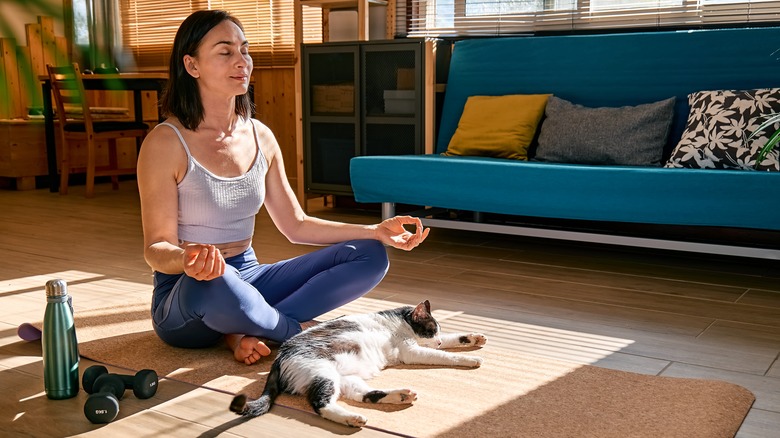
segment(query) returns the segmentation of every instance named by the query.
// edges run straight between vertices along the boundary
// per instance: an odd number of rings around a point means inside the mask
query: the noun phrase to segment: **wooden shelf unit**
[[[386,28],[385,35],[387,39],[392,39],[394,35],[396,0],[294,0],[294,34],[295,56],[294,76],[295,84],[295,117],[296,157],[297,161],[296,190],[299,200],[304,209],[307,210],[307,197],[305,191],[305,179],[303,162],[304,158],[303,129],[301,47],[303,40],[303,7],[318,7],[323,9],[323,42],[328,41],[327,18],[330,10],[356,10],[358,23],[358,41],[369,41],[369,7],[374,6],[386,6]]]
[[[306,195],[352,195],[349,174],[350,158],[371,155],[402,155],[432,153],[433,136],[434,68],[433,57],[434,41],[417,39],[397,39],[393,40],[356,41],[304,44],[302,50],[303,87],[303,107],[304,189]]]

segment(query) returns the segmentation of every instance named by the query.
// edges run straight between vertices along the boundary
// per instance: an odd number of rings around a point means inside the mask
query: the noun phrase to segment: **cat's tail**
[[[267,413],[280,393],[280,368],[277,360],[272,365],[263,392],[259,398],[254,400],[249,400],[245,394],[240,394],[234,397],[230,405],[230,410],[238,414],[249,417],[256,417]]]

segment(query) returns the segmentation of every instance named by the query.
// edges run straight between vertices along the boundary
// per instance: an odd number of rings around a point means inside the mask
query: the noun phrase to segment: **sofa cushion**
[[[510,160],[485,157],[450,157],[439,154],[428,155],[368,156],[353,158],[350,162],[350,173],[356,201],[362,203],[390,202],[418,206],[433,206],[448,209],[548,218],[663,224],[754,228],[780,231],[780,206],[769,193],[780,181],[780,174],[773,172],[745,172],[699,169],[671,169],[643,166],[601,166]]]
[[[765,119],[763,115],[780,112],[780,87],[747,90],[722,90],[694,92],[688,95],[690,110],[685,131],[666,164],[666,167],[673,167],[723,169],[753,169],[758,152],[775,130],[769,127],[746,144],[746,140]],[[779,151],[775,150],[766,157],[757,170],[780,170],[778,159]]]
[[[535,160],[561,163],[660,166],[664,147],[667,141],[673,117],[675,101],[674,97],[657,102],[634,106],[589,108],[553,96],[548,101],[535,155]]]
[[[533,140],[539,123],[544,113],[544,109],[548,99],[549,94],[532,94],[530,95],[470,96],[467,100],[457,128],[444,155],[459,156],[482,156],[526,160],[528,148]]]

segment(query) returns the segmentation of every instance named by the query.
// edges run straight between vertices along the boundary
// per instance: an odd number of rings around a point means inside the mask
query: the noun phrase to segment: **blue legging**
[[[155,272],[152,317],[154,329],[162,340],[174,347],[199,348],[215,345],[226,334],[244,334],[281,342],[301,331],[300,322],[307,321],[347,303],[367,293],[379,283],[385,275],[389,266],[386,248],[377,240],[354,240],[334,245],[291,259],[271,264],[260,264],[252,248],[239,255],[226,259],[226,271],[223,276],[209,281],[199,281],[180,273],[173,275]]]

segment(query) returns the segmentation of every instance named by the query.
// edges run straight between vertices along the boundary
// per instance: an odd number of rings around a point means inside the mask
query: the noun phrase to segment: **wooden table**
[[[133,91],[134,115],[136,121],[143,122],[142,91],[156,91],[159,99],[168,77],[168,73],[120,73],[118,74],[87,74],[83,75],[84,88],[88,90],[128,90]],[[56,193],[59,189],[59,183],[55,142],[51,87],[49,76],[39,76],[42,85],[43,103],[43,110],[45,122],[45,135],[50,191]]]

